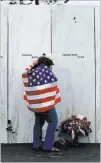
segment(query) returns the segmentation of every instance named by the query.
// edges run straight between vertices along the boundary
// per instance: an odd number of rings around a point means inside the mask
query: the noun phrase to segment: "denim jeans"
[[[56,109],[54,108],[50,110],[47,110],[49,111],[39,113],[35,113],[35,122],[33,134],[33,147],[36,148],[40,147],[42,143],[42,127],[44,126],[45,120],[48,124],[48,125],[46,133],[45,140],[43,145],[43,149],[47,150],[51,150],[53,146],[54,143],[55,133],[57,127],[58,121],[58,117],[56,111]]]

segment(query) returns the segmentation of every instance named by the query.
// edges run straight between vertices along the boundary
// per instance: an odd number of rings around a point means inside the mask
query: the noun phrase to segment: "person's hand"
[[[34,65],[38,63],[38,59],[37,59],[33,61],[32,65],[31,65],[27,68],[25,69],[27,70],[31,70],[32,69]]]
[[[33,66],[38,63],[38,59],[37,59],[33,61]]]

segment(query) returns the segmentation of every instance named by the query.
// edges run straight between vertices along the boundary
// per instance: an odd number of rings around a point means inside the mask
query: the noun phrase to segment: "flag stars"
[[[42,75],[41,71],[39,74],[40,75]]]
[[[51,80],[54,81],[53,77]]]
[[[39,75],[35,76],[38,78],[39,78]]]
[[[51,75],[52,75],[51,71],[50,74]]]
[[[32,85],[32,83],[29,84]]]
[[[46,83],[47,83],[47,80],[43,81]]]
[[[31,75],[29,78],[32,79]]]
[[[43,72],[46,70],[42,69],[42,73]]]
[[[33,73],[33,77],[35,74],[36,73]]]
[[[40,83],[41,82],[37,82],[38,86]]]
[[[33,82],[37,81],[35,80],[37,79],[33,79]]]
[[[49,79],[50,79],[50,76],[46,77]]]
[[[42,81],[43,79],[44,78],[39,79]]]
[[[38,72],[38,70],[35,71]]]

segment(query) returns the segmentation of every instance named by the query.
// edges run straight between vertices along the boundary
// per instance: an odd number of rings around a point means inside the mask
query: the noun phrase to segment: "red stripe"
[[[22,78],[28,78],[28,74],[26,73],[27,74],[22,74]]]
[[[58,86],[54,86],[54,87],[47,88],[42,90],[30,91],[26,91],[26,94],[30,96],[33,95],[38,95],[47,93],[51,92],[56,91],[57,87]]]
[[[55,96],[51,96],[53,97],[49,97],[41,99],[32,100],[28,100],[29,104],[38,104],[47,102],[51,101],[55,99]]]
[[[28,84],[28,82],[23,82],[25,87],[26,87],[30,86]]]
[[[24,100],[28,102],[27,96],[25,94],[24,96]]]
[[[55,105],[51,105],[51,106],[40,108],[35,109],[33,108],[29,108],[30,111],[35,112],[44,112],[49,110],[55,107],[53,106]]]
[[[57,93],[56,91],[57,95],[60,91],[59,88],[57,88]]]
[[[57,98],[55,101],[55,105],[59,103],[60,101],[61,103],[61,97]]]

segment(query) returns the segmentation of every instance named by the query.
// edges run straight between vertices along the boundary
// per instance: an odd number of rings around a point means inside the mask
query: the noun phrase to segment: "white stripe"
[[[29,107],[32,108],[36,109],[39,108],[47,107],[51,105],[54,105],[54,100],[51,101],[39,104],[29,104]]]
[[[26,95],[26,92],[24,90],[24,95]]]
[[[45,98],[55,96],[56,95],[56,91],[54,91],[52,92],[39,95],[37,95],[27,96],[28,100],[32,100]]]
[[[26,83],[28,83],[28,78],[23,78],[23,82]]]
[[[61,97],[60,92],[56,95],[55,99],[59,99],[57,98]]]
[[[26,70],[21,74],[23,75],[27,74],[27,70]]]
[[[55,83],[51,83],[39,86],[29,87],[25,87],[25,91],[29,91],[42,90],[47,88],[51,88],[52,87],[57,86],[57,82],[53,82]]]

